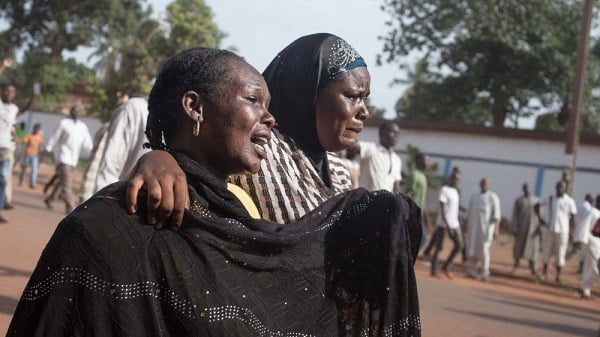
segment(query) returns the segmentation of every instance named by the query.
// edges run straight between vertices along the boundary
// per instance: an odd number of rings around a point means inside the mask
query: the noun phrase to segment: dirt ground
[[[64,217],[64,206],[57,201],[53,210],[47,209],[43,202],[42,184],[38,184],[35,190],[28,187],[14,187],[14,209],[3,213],[10,223],[0,225],[0,336],[5,335],[10,319],[28,279],[36,264],[40,254],[60,220]],[[523,261],[522,266],[513,276],[509,272],[512,267],[512,238],[502,235],[494,244],[492,250],[492,278],[487,282],[465,278],[464,273],[465,268],[462,263],[456,266],[453,281],[442,277],[434,280],[429,276],[428,259],[419,258],[416,265],[417,276],[420,281],[420,294],[431,293],[438,288],[451,287],[448,289],[470,288],[526,298],[591,312],[598,316],[600,323],[600,300],[581,300],[576,290],[579,282],[576,257],[569,262],[563,272],[563,285],[557,285],[552,282],[537,282],[530,274]],[[444,322],[443,317],[444,313],[432,309],[434,304],[426,301],[433,301],[427,296],[422,296],[426,302],[422,304],[422,322]],[[448,333],[447,326],[433,324],[429,326],[424,325],[424,336],[444,335],[448,336],[461,335]],[[52,167],[42,164],[40,168],[39,182],[47,182],[53,172]],[[444,259],[452,245],[448,241],[440,256]],[[477,333],[481,336],[501,336],[503,334]],[[597,285],[594,291],[596,298],[600,298],[600,289]],[[551,266],[549,279],[554,280],[554,268]],[[76,176],[77,184],[81,178],[81,171]],[[15,184],[18,178],[15,174],[13,180]],[[484,332],[486,327],[481,327]]]

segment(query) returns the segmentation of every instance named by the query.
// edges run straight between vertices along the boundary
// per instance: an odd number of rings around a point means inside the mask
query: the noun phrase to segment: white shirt
[[[455,229],[460,227],[458,216],[459,216],[459,195],[457,189],[451,186],[445,185],[440,190],[439,196],[438,200],[444,204],[444,213],[445,217],[448,222],[448,227],[451,229]],[[439,226],[446,226],[442,218],[441,211],[437,222]]]
[[[85,123],[79,120],[75,120],[69,117],[60,121],[59,125],[48,142],[46,148],[48,152],[53,152],[54,158],[57,163],[68,165],[75,167],[77,164],[82,151],[87,152],[91,151],[93,144],[92,138]]]
[[[580,242],[584,244],[588,244],[590,237],[592,236],[591,231],[596,223],[600,218],[600,210],[595,208],[590,205],[589,211],[587,211],[586,215],[580,222],[576,224],[574,232],[572,238],[574,243]]]
[[[548,228],[551,232],[558,233],[569,233],[569,224],[570,214],[574,215],[577,214],[577,210],[575,202],[571,197],[564,193],[562,197],[552,196],[549,198],[548,209],[549,213],[548,214]]]
[[[384,189],[390,191],[394,191],[394,183],[401,180],[401,175],[402,163],[400,157],[395,153],[393,149],[389,150],[379,144],[371,142],[359,142],[360,148],[360,186],[372,191]]]
[[[132,98],[118,108],[110,122],[103,156],[100,165],[96,182],[96,191],[112,183],[129,178],[139,158],[150,149],[144,149],[143,144],[148,142],[145,132],[148,115],[148,108],[147,101],[142,98]]]
[[[9,103],[5,105],[0,98],[0,148],[15,149],[15,144],[13,140],[11,131],[16,123],[16,117],[18,113],[19,109],[15,104]]]

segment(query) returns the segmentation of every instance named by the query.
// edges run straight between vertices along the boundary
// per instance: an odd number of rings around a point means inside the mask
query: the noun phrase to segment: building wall
[[[397,150],[403,159],[408,144],[415,146],[429,155],[431,163],[438,163],[437,175],[447,175],[453,166],[458,166],[462,172],[460,185],[462,205],[466,207],[471,196],[479,190],[478,184],[482,177],[488,177],[491,181],[491,188],[500,196],[503,216],[510,217],[514,201],[521,193],[521,185],[525,182],[529,183],[531,190],[540,196],[546,197],[554,192],[555,185],[561,176],[561,168],[571,162],[564,153],[564,143],[557,141],[501,137],[493,135],[480,135],[432,130],[424,130],[406,129],[401,127],[401,134]],[[586,193],[600,194],[600,145],[581,144],[577,158],[578,169],[575,175],[574,191],[573,195],[578,205],[582,202]],[[378,141],[377,125],[367,125],[361,134],[360,141]],[[428,211],[437,211],[436,192],[433,188],[428,195]]]

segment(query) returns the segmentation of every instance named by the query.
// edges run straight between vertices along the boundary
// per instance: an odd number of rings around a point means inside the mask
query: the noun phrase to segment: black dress
[[[225,184],[185,155],[177,154],[176,158],[188,176],[193,203],[192,209],[186,212],[181,231],[157,230],[145,224],[144,210],[138,215],[129,215],[124,209],[124,185],[111,185],[83,204],[61,222],[44,251],[20,301],[6,336],[333,336],[421,336],[417,288],[413,267],[421,236],[420,211],[413,201],[403,195],[384,192],[372,193],[359,189],[335,197],[294,223],[282,225],[263,220],[252,220],[239,201],[226,190]]]

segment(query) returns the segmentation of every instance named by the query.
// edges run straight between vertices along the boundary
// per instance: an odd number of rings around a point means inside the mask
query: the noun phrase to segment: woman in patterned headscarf
[[[232,177],[230,180],[248,192],[258,207],[262,217],[281,223],[293,222],[320,204],[337,194],[350,189],[351,185],[349,174],[339,157],[334,153],[354,145],[369,114],[365,101],[370,92],[370,76],[364,61],[357,51],[344,40],[332,34],[321,33],[302,37],[293,42],[279,53],[263,73],[272,96],[269,110],[280,124],[274,129],[274,136],[266,146],[267,156],[258,174]],[[172,176],[183,176],[172,158],[166,152],[154,151],[140,161],[140,169],[135,177],[130,181],[129,202],[130,209],[135,209],[138,189],[144,184],[149,194],[154,199],[168,199],[172,194]],[[162,214],[171,214],[173,202],[161,203]],[[170,223],[179,223],[183,213],[181,209]],[[170,176],[157,180],[165,171],[174,173]],[[150,212],[149,222],[154,224],[156,213]],[[175,200],[186,200],[180,193],[176,193]],[[157,227],[163,226],[161,220]],[[186,190],[175,187],[179,191]]]

